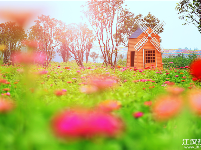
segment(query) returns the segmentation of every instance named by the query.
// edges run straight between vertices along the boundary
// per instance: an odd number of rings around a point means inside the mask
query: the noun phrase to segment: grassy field
[[[29,66],[23,67],[19,65],[13,66],[1,66],[0,71],[1,75],[0,80],[1,99],[0,106],[0,150],[99,150],[176,150],[185,149],[183,143],[183,139],[200,139],[201,129],[200,131],[201,120],[192,104],[190,106],[191,95],[196,95],[201,83],[194,81],[189,73],[189,68],[172,68],[161,70],[152,69],[142,70],[136,70],[119,66],[116,70],[109,67],[105,67],[100,64],[92,63],[84,64],[85,68],[80,68],[74,63],[51,63],[49,67],[45,68],[38,66]],[[66,110],[66,117],[71,109],[75,111],[81,118],[77,123],[73,119],[69,121],[64,119],[63,126],[71,124],[71,135],[67,132],[62,135],[56,132],[61,128],[54,124],[55,118],[62,114]],[[90,120],[94,114],[98,116],[97,122],[86,123],[86,120]],[[104,76],[104,80],[97,79],[95,75]],[[88,133],[79,133],[86,129],[83,126],[87,126]],[[111,117],[116,124],[111,125]],[[106,122],[102,121],[106,115]],[[89,119],[83,119],[84,116]],[[100,125],[100,128],[96,127]]]

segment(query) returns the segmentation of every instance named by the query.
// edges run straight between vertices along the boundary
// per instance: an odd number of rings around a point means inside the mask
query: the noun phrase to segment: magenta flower
[[[10,93],[8,92],[5,94],[8,96],[10,96]]]
[[[170,83],[170,81],[165,81],[164,84],[166,84]]]
[[[175,77],[179,77],[179,75],[175,75]]]
[[[136,118],[139,118],[143,116],[143,112],[136,112],[134,114],[133,112],[133,116]]]
[[[55,135],[61,138],[92,138],[98,136],[115,136],[121,131],[123,126],[122,121],[118,118],[108,113],[100,111],[95,110],[79,109],[70,109],[72,110],[67,110],[57,114],[57,115],[53,117],[51,124],[52,129]]]
[[[62,89],[62,91],[67,92],[67,90],[66,89]]]

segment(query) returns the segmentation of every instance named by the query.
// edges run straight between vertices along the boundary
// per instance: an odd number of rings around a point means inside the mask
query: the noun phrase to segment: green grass
[[[1,84],[0,89],[1,93],[4,93],[3,88],[10,88],[10,98],[15,101],[16,105],[14,109],[8,113],[0,113],[0,150],[75,150],[136,150],[176,150],[185,149],[182,145],[184,139],[200,139],[200,132],[201,119],[185,110],[177,117],[165,122],[158,122],[153,119],[151,108],[144,105],[144,101],[153,101],[158,95],[167,94],[164,84],[165,81],[175,82],[177,86],[185,88],[185,92],[189,90],[188,88],[193,81],[190,76],[187,69],[165,69],[160,73],[156,70],[145,70],[141,72],[129,70],[122,71],[122,68],[116,70],[108,68],[101,67],[101,64],[96,64],[92,63],[84,64],[85,67],[89,67],[92,69],[81,69],[74,63],[53,63],[46,69],[49,73],[35,77],[33,73],[44,68],[35,66],[29,68],[32,76],[28,78],[24,74],[16,71],[22,67],[16,66],[1,66],[0,69],[2,75],[1,78],[6,79],[11,84]],[[54,136],[50,127],[50,122],[53,116],[59,111],[71,106],[78,105],[91,107],[106,99],[118,100],[122,103],[122,107],[113,113],[122,118],[125,125],[125,129],[122,134],[114,138],[97,138],[90,140],[83,139],[73,141],[65,140],[61,140]],[[83,82],[81,77],[85,77],[86,75],[95,73],[100,74],[105,74],[109,72],[109,75],[115,75],[120,79],[119,86],[115,89],[106,91],[102,93],[88,95],[80,92],[80,85],[78,84]],[[66,89],[68,94],[58,97],[53,93],[58,89]],[[143,112],[144,116],[138,119],[134,118],[132,114],[139,111]],[[141,79],[151,79],[156,82],[140,82],[134,83],[133,80],[138,80]],[[200,83],[195,82],[195,85],[200,87]],[[64,69],[69,66],[71,70]],[[179,78],[174,76],[179,74]],[[72,81],[72,83],[67,83],[67,81]],[[153,89],[148,87],[154,86]],[[183,79],[184,75],[187,79]],[[30,89],[34,89],[33,93]],[[185,80],[183,83],[181,80]],[[13,84],[17,81],[17,84]]]

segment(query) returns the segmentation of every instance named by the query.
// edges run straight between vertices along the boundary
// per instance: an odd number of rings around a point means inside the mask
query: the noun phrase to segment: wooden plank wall
[[[162,60],[162,58],[161,53],[156,50],[157,56],[157,68],[163,69]]]

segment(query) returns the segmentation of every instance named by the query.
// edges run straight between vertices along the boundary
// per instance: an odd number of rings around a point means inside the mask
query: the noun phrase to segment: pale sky
[[[169,1],[161,0],[156,1],[146,0],[147,1],[142,0],[138,1],[130,0],[126,0],[123,4],[128,6],[125,8],[130,8],[129,10],[135,14],[135,16],[139,14],[146,16],[149,12],[160,20],[165,22],[166,24],[164,27],[164,32],[160,34],[162,41],[161,45],[165,49],[172,49],[183,48],[187,47],[192,49],[196,48],[201,49],[201,35],[196,27],[192,24],[186,25],[181,25],[186,21],[178,19],[179,15],[175,9],[176,5],[180,0],[173,0]],[[0,9],[5,8],[11,9],[15,8],[26,9],[39,9],[42,11],[38,14],[50,15],[50,18],[55,18],[64,22],[67,24],[85,22],[89,25],[89,24],[86,18],[82,19],[81,20],[81,16],[85,16],[80,12],[82,10],[81,5],[85,4],[86,1],[81,1],[0,1]],[[0,23],[5,21],[0,19]],[[33,20],[31,24],[29,25],[33,24]]]

